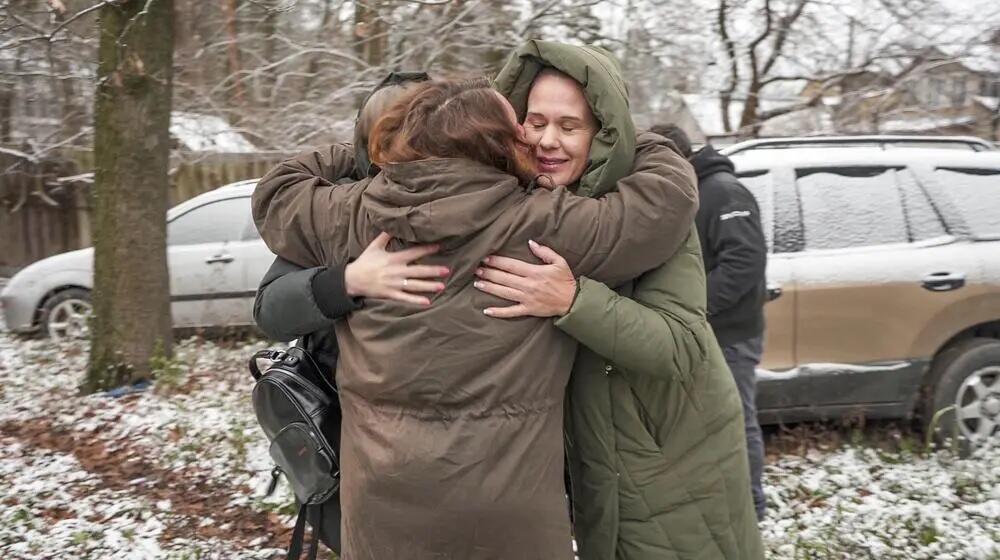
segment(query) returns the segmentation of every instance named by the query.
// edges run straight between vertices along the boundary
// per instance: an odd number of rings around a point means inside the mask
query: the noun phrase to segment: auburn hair
[[[479,162],[515,176],[524,184],[534,178],[536,167],[533,158],[533,151],[521,142],[516,124],[512,122],[502,99],[485,78],[461,81],[443,80],[426,81],[415,85],[379,118],[370,134],[369,149],[372,161],[381,166],[387,163],[399,163],[436,158],[463,158]]]

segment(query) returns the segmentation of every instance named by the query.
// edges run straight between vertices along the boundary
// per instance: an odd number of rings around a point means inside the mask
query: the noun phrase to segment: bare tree
[[[855,0],[719,0],[712,15],[720,59],[725,70],[718,89],[724,129],[749,136],[756,135],[767,121],[800,110],[820,106],[829,95],[844,100],[836,110],[839,114],[859,104],[879,114],[895,110],[912,91],[922,72],[929,68],[920,62],[929,49],[945,48],[956,61],[969,53],[981,41],[978,29],[996,25],[999,11],[983,15],[983,22],[967,22],[939,0],[880,0],[874,3]],[[784,91],[784,97],[795,96],[804,89],[806,94],[797,101],[768,107],[762,103],[776,92]],[[731,122],[731,105],[738,100],[742,104],[737,122]],[[798,91],[790,94],[788,87],[798,87]]]
[[[242,75],[242,68],[240,58],[240,45],[238,24],[237,20],[238,0],[222,0],[226,21],[227,51],[228,72],[234,79],[234,86],[232,90],[232,106],[242,109],[245,103],[245,90]]]
[[[100,44],[95,107],[94,144],[96,166],[93,196],[94,266],[94,280],[90,365],[83,389],[89,392],[105,389],[152,375],[152,360],[171,356],[172,338],[166,248],[166,223],[173,50],[173,0],[128,0],[102,3],[100,10]]]
[[[725,129],[732,130],[730,119],[730,105],[737,88],[744,87],[745,100],[739,124],[740,129],[760,123],[758,115],[761,92],[784,53],[791,32],[813,0],[790,0],[783,11],[779,11],[776,0],[763,0],[761,11],[763,22],[762,29],[751,38],[743,51],[738,51],[730,29],[733,0],[719,0],[717,28],[728,61],[729,73],[728,83],[720,93],[720,108]],[[744,81],[740,76],[741,66],[746,68],[749,75]],[[768,48],[764,55],[762,46],[766,43]]]

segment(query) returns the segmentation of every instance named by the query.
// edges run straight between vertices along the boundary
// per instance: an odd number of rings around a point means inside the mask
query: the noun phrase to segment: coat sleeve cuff
[[[318,308],[327,318],[338,319],[354,311],[363,307],[363,298],[349,296],[346,291],[345,276],[346,265],[338,265],[328,267],[313,276],[311,283],[313,298]]]
[[[607,316],[616,293],[604,284],[585,277],[579,277],[578,282],[578,290],[574,301],[569,311],[554,322],[555,326],[581,342],[585,342],[594,333],[595,325],[605,324]]]

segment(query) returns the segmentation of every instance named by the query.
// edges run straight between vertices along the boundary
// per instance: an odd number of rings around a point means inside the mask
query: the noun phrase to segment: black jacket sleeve
[[[264,276],[257,290],[253,313],[257,325],[266,335],[276,340],[287,341],[332,328],[335,321],[361,306],[361,300],[347,295],[344,280],[345,265],[325,266],[305,268],[278,257]],[[336,145],[305,152],[282,162],[267,174],[255,190],[255,197],[272,182],[296,186],[288,195],[306,205],[315,194],[316,187],[330,187],[354,180],[351,174],[355,172],[353,148],[349,145]]]
[[[718,198],[719,203],[710,208],[707,245],[715,256],[715,266],[707,272],[708,314],[714,315],[735,305],[742,297],[761,283],[765,274],[767,255],[766,241],[764,237],[759,208],[753,195],[735,180],[724,182],[725,196]]]
[[[344,281],[345,266],[303,268],[278,257],[264,276],[257,291],[254,307],[254,318],[258,326],[267,336],[276,340],[289,341],[318,331],[331,329],[336,320],[361,307],[362,299],[350,297],[346,292]]]

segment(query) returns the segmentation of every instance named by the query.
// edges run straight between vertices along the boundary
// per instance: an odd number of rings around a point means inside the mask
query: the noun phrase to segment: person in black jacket
[[[754,502],[758,518],[764,517],[766,502],[761,483],[764,458],[763,439],[756,412],[756,369],[762,355],[764,324],[763,308],[766,292],[765,274],[767,250],[758,205],[754,197],[735,175],[732,161],[708,145],[693,153],[689,137],[676,125],[656,125],[650,130],[672,140],[694,166],[698,180],[700,205],[696,218],[696,227],[701,242],[706,273],[709,320],[738,386],[743,406]]]

